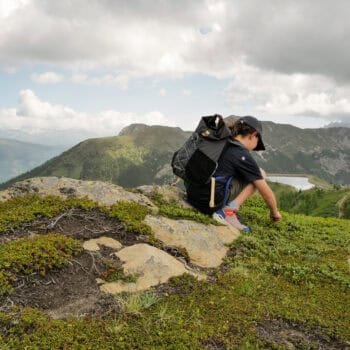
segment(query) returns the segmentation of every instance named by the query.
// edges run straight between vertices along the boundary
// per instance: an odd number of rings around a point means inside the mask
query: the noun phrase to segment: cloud
[[[157,75],[169,77],[180,77],[186,74],[200,73],[220,77],[232,77],[233,67],[241,61],[261,69],[290,74],[300,73],[324,75],[342,82],[350,82],[350,72],[347,65],[350,60],[350,46],[345,44],[350,38],[350,23],[348,19],[350,5],[347,0],[332,2],[327,0],[293,1],[283,1],[269,0],[262,2],[251,0],[236,2],[228,0],[171,1],[137,0],[130,2],[122,0],[91,0],[88,7],[83,0],[70,1],[16,0],[14,6],[6,0],[3,12],[7,14],[0,23],[0,62],[4,65],[11,62],[24,63],[49,63],[87,72],[104,68],[114,73],[101,79],[119,82],[119,74],[133,78]]]
[[[71,82],[78,84],[86,85],[91,86],[114,86],[124,90],[128,88],[128,86],[130,78],[127,76],[122,74],[118,75],[114,75],[116,76],[110,74],[101,76],[90,76],[86,74],[80,74],[74,74],[71,78]]]
[[[64,80],[64,76],[60,74],[58,74],[54,72],[45,72],[47,73],[42,73],[40,74],[34,73],[31,75],[31,79],[35,82],[39,83],[40,84],[55,84],[63,81]]]
[[[340,86],[335,80],[321,75],[311,74],[295,74],[277,73],[256,68],[246,65],[242,65],[236,68],[235,76],[226,91],[226,99],[229,106],[239,114],[247,114],[254,109],[254,113],[276,120],[282,116],[294,120],[300,117],[307,117],[320,118],[326,121],[350,121],[350,85]]]
[[[61,105],[56,105],[43,101],[36,96],[34,92],[30,90],[22,90],[20,94],[18,106],[14,108],[0,110],[0,129],[5,130],[15,130],[38,136],[54,132],[57,136],[57,145],[59,142],[59,136],[61,132],[77,133],[86,137],[99,137],[111,135],[117,135],[122,128],[132,123],[142,123],[152,125],[166,125],[171,126],[175,124],[172,121],[167,119],[163,114],[157,111],[153,111],[144,114],[124,113],[113,110],[102,111],[93,115],[79,112],[71,108]]]
[[[0,67],[13,69],[28,64],[46,65],[65,71],[65,81],[97,87],[104,85],[127,89],[133,79],[141,79],[146,77],[170,79],[199,74],[231,80],[227,93],[229,107],[238,112],[253,111],[265,118],[294,117],[321,118],[325,122],[348,119],[350,114],[349,107],[350,71],[347,66],[350,59],[350,23],[348,16],[350,5],[348,0],[279,1],[275,0],[258,1],[254,0],[237,1],[225,0],[172,1],[144,0],[89,0],[89,7],[84,0],[64,0],[58,1],[36,0],[3,0],[0,9]],[[33,80],[49,83],[50,77],[33,76]]]

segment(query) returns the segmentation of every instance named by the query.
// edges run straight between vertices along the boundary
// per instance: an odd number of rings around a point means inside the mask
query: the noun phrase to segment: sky
[[[305,128],[319,128],[331,123],[350,123],[350,22],[348,18],[350,4],[349,0],[264,0],[66,0],[0,0],[0,137],[47,144],[73,144],[87,138],[117,135],[122,128],[132,123],[178,126],[185,130],[193,130],[202,116],[216,113],[224,115],[252,115],[258,118]]]

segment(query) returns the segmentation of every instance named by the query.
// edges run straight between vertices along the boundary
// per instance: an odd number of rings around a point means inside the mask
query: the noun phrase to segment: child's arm
[[[277,206],[277,202],[275,196],[273,192],[267,183],[263,178],[262,180],[258,180],[254,181],[254,184],[257,189],[263,198],[270,209],[270,217],[272,221],[279,221],[283,218],[282,217],[278,210]]]

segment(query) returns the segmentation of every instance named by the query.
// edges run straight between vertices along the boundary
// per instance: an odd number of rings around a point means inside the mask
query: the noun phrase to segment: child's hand
[[[270,220],[273,222],[278,222],[282,220],[282,215],[278,212],[280,211],[275,211],[277,212],[271,212],[270,215]]]

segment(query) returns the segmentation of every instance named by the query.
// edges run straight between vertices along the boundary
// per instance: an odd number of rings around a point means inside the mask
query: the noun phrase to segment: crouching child
[[[185,182],[188,202],[203,213],[212,215],[214,219],[224,224],[233,226],[242,231],[249,232],[249,227],[242,224],[236,216],[242,204],[257,191],[260,193],[270,210],[270,219],[275,222],[280,221],[282,217],[278,210],[275,196],[265,179],[265,172],[260,168],[250,152],[266,150],[262,138],[262,123],[252,116],[245,116],[238,119],[229,127],[232,133],[231,138],[233,142],[228,142],[217,163],[217,168],[213,176],[215,183],[199,184]],[[216,205],[209,205],[212,201]]]

